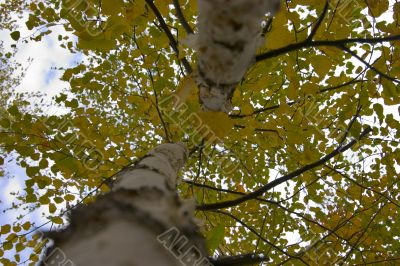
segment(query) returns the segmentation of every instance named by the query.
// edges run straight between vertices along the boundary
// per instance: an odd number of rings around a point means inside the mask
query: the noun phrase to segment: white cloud
[[[68,50],[59,46],[58,35],[65,35],[65,32],[62,26],[55,26],[51,27],[52,33],[44,37],[41,42],[30,41],[27,43],[20,41],[33,33],[27,29],[25,25],[21,25],[18,29],[21,33],[21,38],[17,45],[18,50],[16,55],[15,60],[25,66],[31,60],[29,66],[21,83],[16,90],[19,92],[41,92],[46,94],[49,96],[53,96],[61,91],[62,89],[67,88],[68,84],[60,80],[63,71],[56,70],[55,68],[64,67],[64,68],[72,66],[78,61],[82,59],[80,54],[73,54]],[[16,43],[11,39],[9,31],[3,30],[5,31],[0,31],[0,40],[3,42],[6,49],[11,47],[11,45]]]
[[[27,43],[20,41],[16,44],[18,50],[14,59],[25,67],[30,60],[30,64],[21,83],[16,90],[19,92],[40,92],[47,95],[44,100],[47,101],[53,96],[68,87],[68,83],[59,80],[63,71],[53,69],[62,67],[66,68],[74,65],[83,57],[79,54],[72,54],[66,49],[59,47],[58,34],[65,35],[65,32],[62,26],[56,26],[51,28],[53,32],[49,35],[45,37],[39,42],[30,41]],[[6,171],[10,173],[13,178],[0,178],[0,195],[1,211],[10,207],[17,201],[13,193],[19,191],[19,195],[24,194],[25,180],[28,178],[24,169],[17,165],[14,159],[5,165]],[[48,214],[47,207],[41,207],[23,218],[23,221],[28,221],[35,222],[38,226],[48,221],[42,214]],[[27,212],[20,209],[6,211],[0,214],[0,225],[12,223],[17,221],[17,217]],[[3,43],[6,50],[11,48],[11,45],[16,43],[10,38],[10,31],[0,31],[0,41]],[[18,20],[23,22],[18,29],[21,33],[21,39],[32,34],[23,23],[24,20]],[[14,255],[9,253],[7,257],[11,258]]]

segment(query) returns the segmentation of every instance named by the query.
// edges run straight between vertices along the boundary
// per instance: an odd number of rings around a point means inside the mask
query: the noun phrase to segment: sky
[[[18,51],[16,55],[15,60],[25,66],[29,60],[30,62],[29,66],[21,83],[16,90],[19,92],[41,92],[46,94],[45,101],[50,101],[51,97],[59,93],[64,89],[68,88],[68,83],[61,81],[62,71],[54,69],[62,67],[66,68],[75,65],[82,59],[82,55],[78,54],[72,54],[67,50],[58,46],[58,34],[64,31],[61,25],[52,28],[53,32],[49,35],[43,38],[42,42],[30,42],[27,44],[20,42],[17,43]],[[17,165],[15,158],[9,156],[5,163],[5,169],[14,178],[0,177],[0,225],[9,224],[17,220],[17,216],[21,214],[20,210],[3,212],[3,210],[9,208],[16,198],[11,194],[17,192],[23,193],[24,183],[27,177],[24,169]],[[43,217],[42,213],[48,211],[45,209],[38,209],[23,218],[23,222],[28,221],[34,221],[37,226],[48,221]],[[0,39],[3,43],[5,50],[10,49],[11,44],[16,44],[11,38],[9,31],[0,31]],[[20,25],[21,39],[29,35],[29,31],[25,25]]]

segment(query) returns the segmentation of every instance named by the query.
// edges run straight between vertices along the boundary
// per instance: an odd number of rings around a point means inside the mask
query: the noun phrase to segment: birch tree
[[[74,53],[83,53],[85,60],[68,69],[60,69],[69,88],[55,98],[53,104],[68,109],[68,114],[52,114],[27,111],[16,106],[9,107],[7,116],[1,119],[1,144],[7,158],[13,157],[27,173],[24,190],[16,193],[13,208],[21,211],[20,219],[2,225],[0,233],[2,237],[1,262],[7,265],[40,262],[44,265],[279,265],[299,265],[396,264],[399,257],[398,191],[399,155],[397,151],[399,134],[399,23],[400,5],[394,1],[333,1],[198,0],[180,1],[66,0],[62,1],[36,1],[28,4],[26,25],[33,35],[21,37],[17,29],[10,33],[17,43],[39,41],[58,27],[63,27],[66,34],[58,36],[58,44]],[[46,225],[25,220],[22,214],[45,206]]]

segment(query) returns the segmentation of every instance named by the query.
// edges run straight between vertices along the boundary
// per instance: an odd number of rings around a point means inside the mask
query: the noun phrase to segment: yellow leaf
[[[367,0],[369,15],[374,16],[372,17],[377,17],[381,16],[384,12],[388,10],[389,6],[389,0]]]
[[[143,14],[146,10],[145,5],[145,1],[134,1],[132,7],[130,7],[127,11],[127,19],[132,22],[137,18]]]
[[[325,76],[329,71],[331,67],[331,61],[329,58],[329,57],[322,55],[311,56],[310,60],[314,70],[318,75],[321,78]]]
[[[340,174],[333,174],[332,177],[333,180],[338,182],[339,181],[343,178],[342,177]]]
[[[287,19],[284,13],[280,13],[274,18],[274,22],[272,26],[272,30],[267,34],[266,41],[266,48],[271,49],[277,49],[285,46],[291,43],[295,40],[294,35],[292,32],[290,32],[287,26]]]
[[[279,110],[280,113],[285,114],[290,112],[290,107],[286,102],[282,102],[279,106],[278,110]]]
[[[215,136],[222,138],[226,136],[232,129],[234,125],[234,121],[225,113],[221,112],[199,112],[198,115],[203,123],[203,124],[197,127],[200,132],[198,133],[204,134],[203,137],[208,138],[215,138]]]
[[[8,241],[4,243],[3,244],[3,249],[6,250],[10,250],[14,247],[13,246],[12,242]]]
[[[298,92],[299,94],[298,86],[298,82],[294,83],[295,82],[290,82],[290,83],[287,90],[287,96],[290,100],[294,100],[298,98]]]
[[[28,220],[28,222],[25,222],[22,226],[23,229],[25,230],[29,230],[31,226],[31,224]]]
[[[17,225],[13,227],[13,231],[16,233],[19,233],[21,230],[21,226]]]
[[[53,223],[58,224],[63,224],[64,221],[63,220],[61,217],[51,217],[50,219]]]
[[[185,103],[190,96],[192,94],[196,92],[197,90],[197,86],[194,80],[189,76],[182,79],[179,84],[176,93],[177,98],[178,96],[179,104]]]
[[[25,247],[22,243],[18,243],[16,246],[16,251],[19,252],[25,249]]]
[[[67,201],[73,201],[75,198],[75,196],[71,194],[68,194],[64,196],[64,199]]]
[[[355,199],[359,198],[361,193],[362,192],[360,187],[356,185],[351,185],[347,190],[348,193]]]
[[[44,205],[49,204],[50,200],[48,196],[44,195],[39,198],[39,202]]]
[[[241,184],[237,183],[236,184],[236,188],[237,192],[245,193],[245,189],[244,188]]]
[[[54,213],[57,209],[55,204],[51,203],[50,202],[48,209],[49,207],[49,212],[52,213]]]
[[[309,95],[313,95],[317,93],[319,91],[319,87],[316,84],[308,82],[306,83],[302,86],[302,90],[305,94]]]
[[[267,38],[266,39],[266,47],[271,50],[280,48],[285,46],[293,42],[294,38],[292,33],[285,27],[287,26],[282,26],[275,29],[274,29],[269,33]]]
[[[36,262],[40,259],[39,258],[36,254],[31,254],[29,258],[31,261]]]
[[[249,103],[244,104],[241,108],[241,110],[243,114],[251,114],[253,111],[253,106]]]
[[[123,157],[120,157],[114,162],[119,165],[124,166],[128,163],[128,160],[127,159]]]
[[[167,0],[156,0],[155,3],[155,4],[159,10],[162,15],[167,16],[169,15],[169,6],[171,1]]]
[[[54,179],[52,182],[55,188],[55,189],[59,189],[63,184],[63,181],[59,179]]]
[[[396,2],[393,6],[393,10],[394,14],[398,16],[399,14],[400,16],[400,2]]]
[[[94,50],[98,49],[98,50],[106,52],[114,48],[116,43],[116,40],[99,39],[93,40],[87,41],[89,40],[79,39],[77,46],[82,49],[85,50],[90,50],[94,49]]]
[[[8,224],[1,226],[0,234],[6,234],[10,232],[11,228],[12,227]]]
[[[118,14],[123,6],[123,2],[120,0],[103,0],[102,3],[102,13],[104,13],[106,15],[114,15]]]

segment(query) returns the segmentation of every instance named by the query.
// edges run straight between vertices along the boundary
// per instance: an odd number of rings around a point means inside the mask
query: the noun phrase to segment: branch
[[[254,111],[250,114],[234,114],[228,115],[232,118],[240,118],[252,116],[263,112],[272,110],[277,109],[281,106],[279,105],[280,104],[272,106],[258,109]],[[351,85],[358,83],[368,81],[366,80],[358,80],[355,78],[345,83],[338,85],[322,89],[321,88],[317,94],[330,91],[341,88],[346,86]],[[302,99],[298,100],[289,102],[286,103],[290,106],[301,102]]]
[[[260,239],[273,248],[279,251],[284,254],[290,258],[295,259],[302,261],[305,265],[309,265],[299,256],[293,255],[289,253],[283,249],[277,246],[273,243],[264,237],[255,230],[255,229],[248,225],[240,219],[230,213],[218,210],[213,210],[212,212],[220,214],[227,216],[231,218],[241,225],[247,229],[255,235]]]
[[[376,68],[359,56],[353,51],[351,50],[347,47],[343,45],[344,46],[340,46],[341,49],[360,61],[369,68],[381,76],[387,79],[399,84],[400,82],[399,80],[388,75],[384,73]]]
[[[205,211],[210,210],[220,209],[232,207],[240,204],[246,201],[254,199],[262,195],[266,192],[275,187],[283,183],[293,179],[307,171],[308,171],[324,164],[337,155],[342,153],[346,151],[352,147],[373,130],[368,126],[360,135],[358,139],[353,140],[346,145],[340,146],[333,151],[329,154],[323,157],[319,160],[313,163],[307,165],[292,172],[288,174],[278,178],[272,181],[260,188],[246,195],[233,200],[226,201],[222,202],[207,204],[197,206],[197,209]]]
[[[273,129],[256,128],[255,128],[254,131],[257,132],[270,132],[275,133],[279,135],[278,131]],[[240,125],[235,124],[234,127],[235,128],[242,129],[246,128],[246,126]]]
[[[357,119],[358,118],[361,111],[362,106],[358,105],[360,106],[357,106],[357,109],[355,114],[351,120],[343,136],[339,142],[339,146],[342,146],[346,139],[354,123]]]
[[[341,263],[338,265],[340,266],[344,265],[346,261],[350,256],[359,243],[362,238],[365,234],[377,216],[383,209],[387,203],[388,202],[384,203],[382,207],[378,209],[378,211],[374,214],[369,222],[362,232],[357,238],[354,245],[353,245],[343,258],[340,258]]]
[[[326,0],[324,8],[315,25],[307,39],[307,41],[311,41],[315,35],[319,28],[322,22],[326,15],[329,8],[329,0]]]
[[[316,225],[329,232],[333,234],[337,237],[344,241],[349,242],[347,239],[343,238],[334,231],[331,229],[325,226],[314,220],[307,217],[301,213],[291,210],[275,201],[257,197],[256,200],[262,202],[270,204],[272,204],[278,208],[282,209],[284,211],[297,216],[303,219],[308,222]],[[212,190],[231,194],[242,195],[246,195],[246,193],[219,188],[214,187],[207,185],[198,183],[188,180],[181,180],[185,183],[195,186]],[[326,166],[329,168],[328,164]],[[398,206],[397,203],[396,206]]]
[[[178,42],[176,41],[164,19],[158,9],[155,5],[152,0],[145,0],[146,2],[152,10],[159,22],[161,27],[168,38],[169,39],[171,48],[173,49],[179,59],[179,53]],[[181,60],[187,74],[192,74],[193,70],[187,59],[183,57]]]
[[[247,195],[246,193],[242,192],[225,189],[221,188],[217,188],[209,185],[203,184],[198,183],[190,180],[185,180],[187,179],[181,181],[187,184],[202,188],[204,188],[212,190],[219,192],[227,193],[232,194],[243,196]],[[278,205],[278,202],[271,200],[260,198],[258,197],[255,199],[261,202],[277,205]]]
[[[263,60],[272,58],[284,54],[294,51],[306,48],[324,46],[330,46],[337,47],[348,44],[352,43],[367,44],[372,44],[385,42],[398,41],[400,40],[400,35],[395,35],[391,36],[374,38],[354,38],[334,40],[328,41],[330,40],[319,41],[305,40],[301,42],[287,45],[287,46],[260,54],[256,56],[256,62],[259,62]]]
[[[215,258],[209,258],[209,260],[213,265],[218,266],[233,266],[248,265],[252,265],[260,263],[269,260],[264,254],[250,253],[248,254],[239,255],[233,256],[226,256]]]
[[[179,0],[173,0],[173,4],[176,11],[176,15],[183,27],[187,34],[194,34],[194,33],[191,27],[188,23],[186,19],[185,18],[180,5]]]
[[[325,167],[335,172],[343,177],[349,181],[360,187],[365,190],[368,190],[374,193],[379,195],[387,200],[399,208],[400,208],[400,204],[398,203],[392,198],[384,193],[367,186],[365,186],[359,182],[355,179],[352,178],[348,175],[338,170],[337,169],[326,164],[325,163]]]

